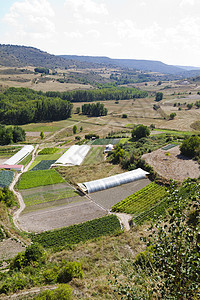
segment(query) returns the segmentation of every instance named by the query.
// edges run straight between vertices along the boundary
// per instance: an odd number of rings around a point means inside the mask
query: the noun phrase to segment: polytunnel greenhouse
[[[80,145],[82,146],[77,145],[73,145],[52,165],[72,165],[80,165],[84,159],[90,149],[90,146],[86,145]]]
[[[3,165],[15,165],[17,164],[30,154],[34,149],[35,148],[31,145],[27,145],[25,146],[19,151],[10,158],[3,163]]]
[[[146,177],[149,173],[145,171],[140,168],[138,168],[138,169],[108,177],[101,179],[88,182],[85,182],[81,184],[79,184],[80,189],[85,192],[90,193],[91,193],[107,189],[138,180],[146,178]]]

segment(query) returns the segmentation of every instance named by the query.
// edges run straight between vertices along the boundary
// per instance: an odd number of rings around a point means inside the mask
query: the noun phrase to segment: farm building
[[[30,154],[34,149],[35,148],[31,145],[27,145],[25,146],[19,151],[10,158],[3,163],[3,165],[15,165],[17,164]]]
[[[107,144],[109,145],[106,145],[104,152],[105,153],[112,151],[114,148],[115,147],[111,144]]]
[[[78,185],[81,190],[88,193],[91,193],[107,189],[138,180],[146,178],[146,177],[149,173],[145,171],[140,168],[138,168],[138,169],[108,177],[105,178],[79,184]]]
[[[77,145],[73,145],[52,165],[63,165],[67,166],[80,165],[83,161],[85,157],[90,149],[90,146],[86,145],[80,145],[82,146]]]
[[[14,170],[22,172],[24,167],[23,165],[0,165],[0,169],[10,170]]]

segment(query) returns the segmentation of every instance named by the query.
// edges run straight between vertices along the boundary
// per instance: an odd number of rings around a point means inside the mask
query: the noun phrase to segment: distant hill
[[[11,45],[6,45],[0,44],[0,65],[8,67],[21,67],[28,66],[52,68],[66,68],[72,65],[77,64],[78,61],[73,61],[70,59],[65,59],[61,57],[47,53],[36,48],[23,46]],[[83,65],[80,62],[79,63],[79,65]]]
[[[71,55],[61,55],[60,57],[68,59],[77,60],[81,62],[95,63],[113,66],[116,66],[126,68],[130,68],[145,71],[149,71],[167,74],[178,74],[183,72],[183,69],[176,66],[170,65],[165,64],[159,61],[144,60],[128,59],[113,59],[106,57],[81,56]]]

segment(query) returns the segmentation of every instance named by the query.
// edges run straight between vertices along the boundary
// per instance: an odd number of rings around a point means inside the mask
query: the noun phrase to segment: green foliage
[[[114,233],[120,230],[120,225],[119,221],[115,215],[110,215],[101,218],[85,222],[85,223],[74,225],[61,229],[52,231],[48,231],[38,234],[31,234],[31,238],[33,242],[39,242],[43,247],[47,248],[56,247],[60,247],[64,246],[68,244],[76,244],[82,241],[84,242],[90,239],[96,238],[105,235]]]
[[[150,135],[150,129],[146,126],[141,124],[141,125],[136,126],[132,131],[132,137],[137,140],[143,137],[146,137]]]
[[[166,188],[160,185],[158,185],[153,182],[132,195],[129,196],[123,200],[112,206],[112,210],[116,212],[120,212],[132,214],[136,217],[137,216],[141,213],[147,210],[160,200],[165,196],[166,196]]]
[[[6,145],[10,144],[14,142],[15,143],[25,141],[26,137],[26,133],[25,132],[22,128],[17,126],[11,127],[6,127],[2,125],[0,125],[0,145]]]
[[[170,119],[173,120],[175,118],[176,114],[177,113],[171,113],[170,115]]]
[[[45,136],[43,131],[41,131],[40,136],[42,140],[43,140]]]
[[[75,124],[73,127],[73,134],[76,134],[77,132],[77,126]]]
[[[128,117],[127,114],[122,114],[122,118],[127,118]]]
[[[34,122],[45,121],[54,121],[66,119],[71,116],[72,108],[72,104],[65,100],[63,100],[57,97],[53,99],[46,96],[41,92],[37,92],[33,90],[25,88],[16,88],[12,87],[12,88],[7,89],[4,93],[0,94],[0,112],[1,122],[5,124],[25,124]]]
[[[38,67],[33,70],[37,73],[40,73],[49,74],[49,69],[42,67]]]
[[[60,151],[62,149],[56,148],[46,148],[42,149],[41,151],[39,151],[38,155],[42,155],[53,154]]]
[[[46,170],[30,171],[23,173],[18,184],[18,189],[26,189],[34,187],[49,185],[59,183],[65,182],[65,181],[59,174],[55,169],[49,169],[51,170]]]
[[[71,278],[83,278],[83,272],[81,266],[81,264],[77,262],[68,262],[59,272],[57,280],[60,283],[67,283],[73,279]]]
[[[1,170],[0,173],[0,187],[5,187],[5,186],[9,187],[14,177],[14,172],[12,171],[5,170]]]
[[[85,115],[93,116],[94,117],[103,116],[107,115],[107,108],[104,107],[104,104],[102,104],[98,102],[96,103],[88,104],[84,104],[82,107],[82,114]]]
[[[48,91],[44,94],[48,97],[58,97],[64,100],[67,100],[71,102],[90,102],[94,101],[115,100],[121,100],[139,98],[143,98],[148,96],[148,92],[139,90],[135,88],[115,87],[109,87],[107,88],[101,88],[93,90],[78,90],[70,92],[62,92],[64,93]]]
[[[200,138],[197,136],[192,136],[189,138],[184,140],[180,147],[181,154],[190,157],[194,157],[199,154],[200,146]]]
[[[163,93],[161,92],[157,92],[156,95],[155,101],[161,101],[163,98]]]
[[[85,139],[92,139],[94,137],[97,139],[99,139],[99,135],[91,133],[86,135],[85,134]]]
[[[1,202],[5,203],[7,207],[10,207],[14,205],[15,203],[15,198],[13,192],[9,190],[7,186],[6,185],[2,188],[0,188],[0,202]]]
[[[164,220],[160,218],[157,223],[152,225],[149,229],[150,233],[147,239],[143,238],[147,246],[144,252],[138,255],[134,263],[130,261],[126,261],[126,273],[124,272],[126,279],[122,285],[119,281],[116,274],[114,283],[116,293],[122,297],[119,299],[135,299],[199,299],[200,294],[199,290],[200,286],[200,255],[199,251],[200,243],[199,234],[200,224],[199,220],[200,214],[200,203],[199,199],[200,193],[200,185],[198,181],[190,179],[184,182],[180,189],[177,189],[177,186],[172,186],[170,192],[169,196],[172,206],[169,210]]]
[[[124,157],[125,153],[124,148],[123,150],[121,144],[118,144],[112,153],[110,157],[110,158],[112,162],[112,163],[117,164],[119,164],[122,158]]]
[[[26,266],[37,263],[37,264],[42,263],[44,263],[46,258],[46,253],[43,248],[40,244],[35,243],[30,245],[26,248],[25,252],[21,252],[17,254],[11,262],[10,264],[10,268],[13,269],[17,269],[19,270],[25,267]]]
[[[42,292],[37,296],[33,299],[38,300],[71,300],[72,298],[72,289],[69,285],[65,284],[60,284],[58,287],[58,288],[51,290],[47,290]]]

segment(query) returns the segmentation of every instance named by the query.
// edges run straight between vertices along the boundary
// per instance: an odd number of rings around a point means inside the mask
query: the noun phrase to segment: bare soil
[[[156,172],[165,178],[175,180],[179,182],[182,182],[189,177],[192,178],[198,178],[200,174],[200,165],[195,161],[186,157],[182,156],[180,153],[179,146],[177,146],[173,148],[166,151],[161,149],[156,150],[151,153],[145,154],[142,157],[147,163],[153,167]]]
[[[13,239],[10,238],[4,241],[0,242],[0,259],[2,260],[14,257],[17,253],[26,250],[24,249],[26,248],[21,245],[23,244],[18,241],[13,240]]]
[[[52,207],[42,210],[31,212],[24,214],[19,217],[20,224],[23,229],[29,232],[31,231],[36,232],[40,232],[54,229],[68,226],[81,223],[90,220],[104,216],[107,212],[99,206],[88,200],[89,201],[80,202],[67,205]]]

